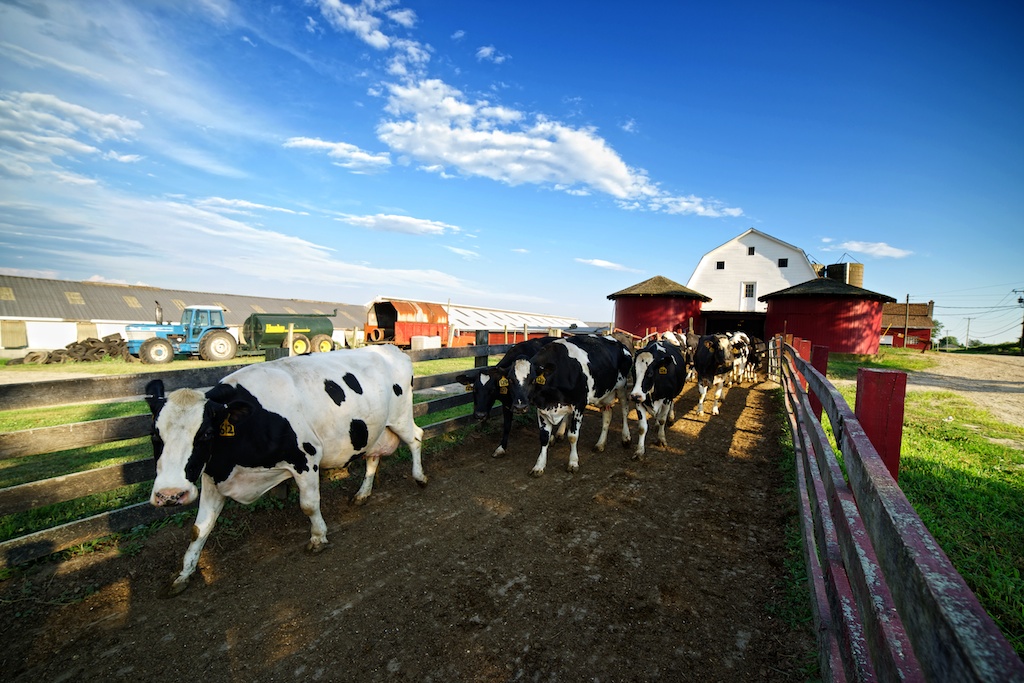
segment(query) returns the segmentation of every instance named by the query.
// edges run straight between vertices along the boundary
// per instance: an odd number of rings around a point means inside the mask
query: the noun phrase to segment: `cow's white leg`
[[[634,453],[634,459],[638,459],[643,457],[645,453],[645,441],[648,429],[648,421],[647,412],[642,404],[637,404],[638,426],[638,439],[637,446]]]
[[[607,406],[601,409],[602,427],[599,439],[594,448],[598,452],[603,452],[605,448],[608,433],[612,417],[612,406]],[[579,428],[579,420],[575,420],[573,426],[575,429],[570,430],[570,442],[573,443],[573,432],[578,436]],[[577,416],[574,410],[574,418]],[[578,417],[581,419],[582,415]]]
[[[170,595],[176,595],[180,593],[187,587],[190,576],[194,573],[202,550],[224,506],[226,498],[217,488],[212,478],[205,474],[203,476],[197,515],[193,528],[193,539],[187,549],[183,559],[183,567],[180,573],[174,580],[170,588]]]
[[[708,388],[707,384],[702,380],[698,380],[698,394],[697,414],[702,416],[704,413],[704,403]]]
[[[539,410],[538,413],[539,438],[540,442],[540,452],[534,467],[529,474],[534,477],[538,477],[542,475],[546,466],[547,453],[552,433],[552,426],[544,417]],[[564,431],[564,418],[559,425],[560,431]]]
[[[630,408],[629,394],[624,385],[617,393],[619,402],[622,412],[622,427],[621,440],[623,447],[628,447],[631,442],[631,438],[628,421],[628,415]]]
[[[353,503],[357,505],[361,505],[365,503],[372,491],[374,478],[379,464],[380,456],[366,456],[366,469],[364,479],[360,488],[357,492],[353,499]],[[416,466],[414,462],[414,477]]]
[[[413,479],[420,485],[424,486],[428,483],[428,479],[424,473],[422,466],[422,458],[421,454],[423,431],[410,417],[408,423],[403,426],[389,425],[389,429],[398,436],[400,440],[408,446],[411,454]],[[374,463],[374,472],[376,469],[376,463]],[[372,479],[369,484],[372,488]],[[364,480],[363,487],[367,485]],[[366,496],[370,495],[368,489]],[[369,473],[369,461],[367,470]]]
[[[574,473],[578,471],[579,467],[579,459],[577,447],[583,414],[582,412],[574,409],[571,418],[566,418],[572,420],[568,432],[568,439],[570,448],[569,460],[567,468],[567,472]],[[611,419],[610,406],[608,410],[604,413],[607,417],[604,422],[601,438],[599,442],[602,446],[599,450],[603,450],[603,445]]]
[[[661,403],[655,406],[655,414],[658,430],[656,444],[665,447],[667,446],[666,426],[673,403],[671,399],[663,399]]]
[[[299,492],[300,507],[310,520],[311,526],[311,537],[306,549],[312,552],[320,552],[327,544],[327,527],[321,512],[319,486],[319,470],[310,469],[303,473],[294,475]]]
[[[712,410],[712,415],[719,415],[719,407],[724,387],[724,382],[720,380],[716,380],[715,384],[716,388]]]

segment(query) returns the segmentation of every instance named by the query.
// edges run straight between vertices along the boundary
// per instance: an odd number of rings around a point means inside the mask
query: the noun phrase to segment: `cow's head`
[[[227,405],[210,400],[201,392],[191,389],[178,389],[165,396],[163,382],[157,378],[146,386],[147,400],[153,415],[152,441],[156,463],[156,476],[150,498],[151,505],[160,506],[186,505],[195,500],[198,494],[197,483],[211,455],[214,440],[222,428],[229,410]]]
[[[517,414],[522,414],[527,412],[530,406],[530,398],[535,375],[531,360],[524,358],[518,358],[507,371],[512,411]]]
[[[474,417],[482,422],[488,419],[495,400],[500,400],[505,403],[510,394],[510,382],[507,371],[501,368],[490,367],[484,369],[477,373],[463,374],[456,377],[456,381],[463,384],[474,396]]]
[[[635,378],[635,384],[630,393],[630,399],[640,404],[647,400],[647,396],[652,390],[658,375],[671,373],[676,362],[674,356],[668,352],[667,348],[661,342],[652,342],[636,355],[634,360],[633,371]]]

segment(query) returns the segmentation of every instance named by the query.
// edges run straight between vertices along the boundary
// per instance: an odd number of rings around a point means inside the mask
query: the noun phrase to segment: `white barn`
[[[766,313],[767,303],[758,301],[759,297],[817,278],[818,274],[803,250],[752,228],[705,254],[697,265],[686,286],[711,298],[706,308],[714,311],[744,313]]]

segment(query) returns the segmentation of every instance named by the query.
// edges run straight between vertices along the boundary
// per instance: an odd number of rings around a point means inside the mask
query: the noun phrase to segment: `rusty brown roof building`
[[[927,329],[934,329],[934,319],[933,315],[934,300],[927,303],[884,303],[882,314],[882,329],[890,328]]]

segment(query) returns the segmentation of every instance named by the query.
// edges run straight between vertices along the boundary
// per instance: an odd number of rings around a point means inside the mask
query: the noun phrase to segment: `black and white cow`
[[[153,445],[157,471],[149,502],[156,506],[185,505],[200,497],[192,542],[185,553],[182,570],[171,586],[172,595],[184,590],[227,497],[247,505],[282,481],[293,478],[298,486],[301,510],[311,519],[311,537],[307,549],[317,552],[327,544],[327,528],[320,510],[319,469],[342,467],[355,457],[366,456],[366,476],[354,500],[361,504],[370,495],[379,458],[393,452],[403,441],[411,450],[414,479],[423,486],[428,482],[421,465],[422,430],[412,420],[412,365],[408,357],[394,345],[378,345],[357,349],[314,354],[249,365],[228,375],[206,392],[183,388],[165,395],[162,380],[154,380],[147,385],[147,400],[153,414]]]
[[[506,453],[513,420],[512,395],[509,389],[510,381],[509,373],[516,360],[528,361],[543,347],[556,340],[556,336],[524,340],[514,345],[496,365],[477,372],[460,375],[455,380],[465,385],[474,394],[474,416],[481,422],[486,421],[496,400],[502,405],[503,422],[501,440],[491,457],[500,457]]]
[[[747,378],[746,366],[749,360],[750,344],[749,337],[743,332],[739,331],[728,334],[729,342],[733,357],[733,369],[731,374],[730,383],[741,384],[743,380]]]
[[[680,331],[675,332],[667,331],[661,334],[662,339],[671,343],[680,348],[687,367],[686,382],[695,377],[695,372],[693,368],[694,355],[700,336],[692,332],[688,332],[684,333]]]
[[[541,450],[531,475],[537,477],[543,474],[552,433],[566,422],[570,451],[567,472],[577,472],[579,467],[577,444],[582,417],[588,405],[602,409],[602,431],[594,450],[604,450],[615,401],[619,400],[622,411],[622,444],[628,447],[630,439],[627,417],[630,407],[627,401],[626,385],[632,364],[632,355],[626,345],[611,336],[577,335],[560,339],[544,347],[529,361],[517,360],[513,365],[510,389],[513,393],[513,411],[524,413],[532,403],[537,408]]]
[[[712,409],[712,415],[719,415],[719,405],[726,377],[733,371],[733,357],[729,338],[721,334],[701,336],[695,351],[694,364],[699,394],[697,408],[698,415],[704,415],[703,405],[708,389],[712,384],[716,387]]]
[[[760,372],[766,360],[767,346],[765,342],[759,338],[751,336],[750,340],[748,357],[746,363],[745,378],[753,382],[758,382],[760,378]]]
[[[648,429],[648,415],[654,418],[658,431],[655,444],[667,447],[665,427],[674,421],[674,400],[682,390],[686,381],[687,369],[682,349],[668,341],[652,341],[636,355],[633,365],[635,384],[630,393],[630,399],[635,403],[639,420],[639,435],[634,457],[641,458],[645,453],[645,440]]]

